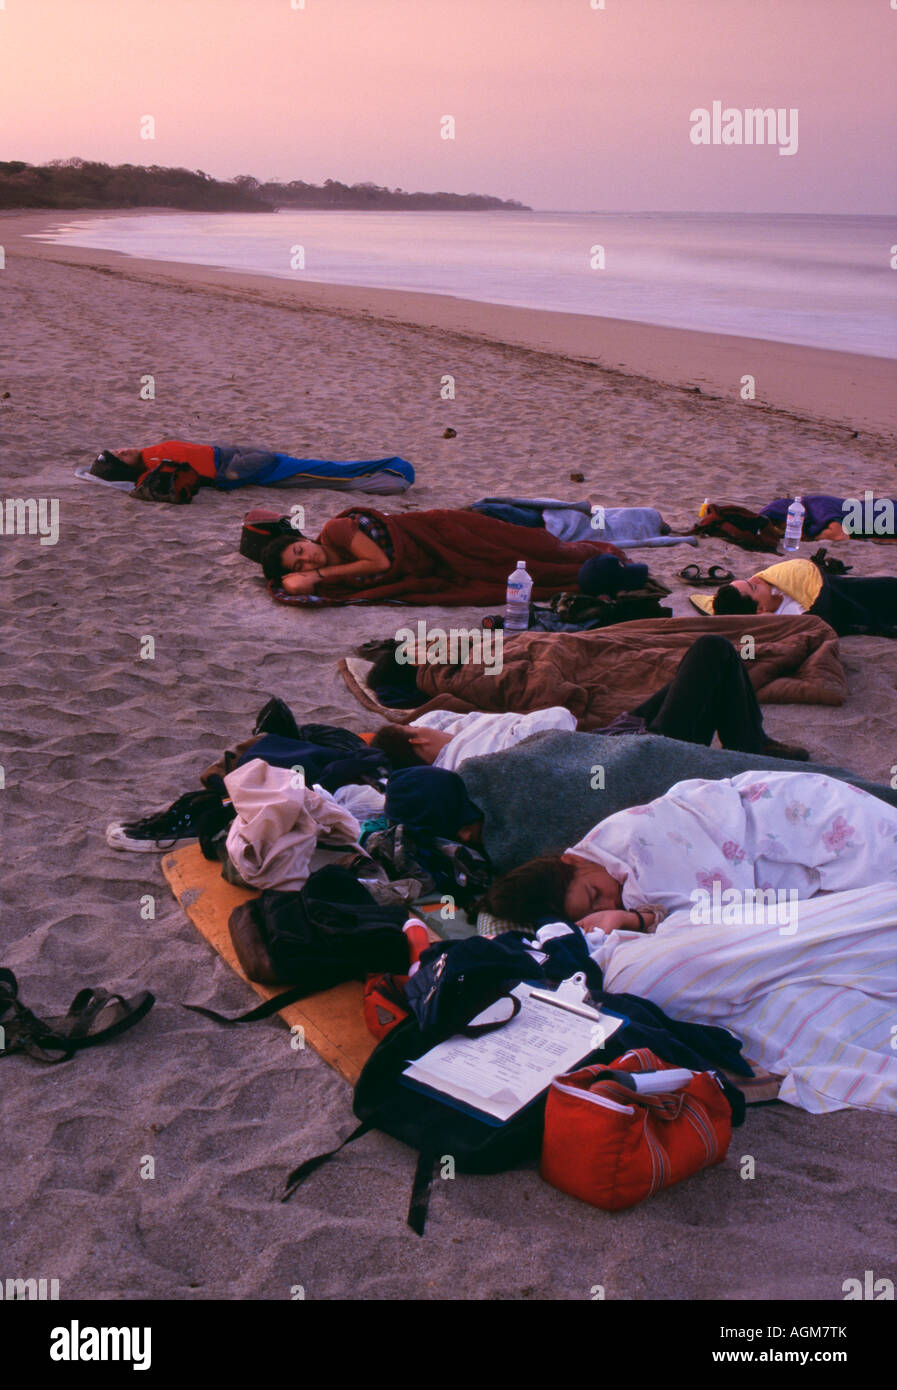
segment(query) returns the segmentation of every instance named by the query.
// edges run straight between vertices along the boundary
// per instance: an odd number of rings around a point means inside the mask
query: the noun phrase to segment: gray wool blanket
[[[650,734],[609,736],[596,733],[541,732],[504,752],[466,760],[459,770],[471,799],[484,813],[483,845],[497,872],[505,872],[540,854],[562,851],[577,842],[599,821],[623,809],[651,801],[680,781],[693,778],[715,779],[729,777],[748,770],[816,772],[842,779],[890,804],[897,805],[897,789],[863,779],[841,768],[710,748]]]

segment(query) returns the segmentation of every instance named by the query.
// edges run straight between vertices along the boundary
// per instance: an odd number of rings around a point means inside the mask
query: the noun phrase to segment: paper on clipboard
[[[499,1121],[506,1121],[546,1090],[555,1076],[571,1069],[612,1036],[624,1021],[621,1017],[597,1011],[577,1011],[539,996],[544,993],[523,983],[511,990],[521,1001],[521,1010],[505,1027],[476,1038],[457,1036],[439,1044],[405,1068],[403,1075],[409,1083],[425,1086]]]

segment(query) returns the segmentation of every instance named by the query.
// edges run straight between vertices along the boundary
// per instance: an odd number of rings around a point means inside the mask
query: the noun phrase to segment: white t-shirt
[[[804,614],[807,610],[796,599],[786,596],[779,590],[770,585],[772,594],[781,600],[778,607],[774,610],[777,615],[799,615]]]
[[[451,741],[442,748],[434,761],[433,766],[454,772],[468,758],[504,751],[532,735],[549,730],[576,731],[577,723],[575,716],[565,708],[556,706],[526,714],[516,713],[483,713],[474,711],[463,715],[449,711],[434,711],[413,720],[411,724],[437,729],[452,735]]]

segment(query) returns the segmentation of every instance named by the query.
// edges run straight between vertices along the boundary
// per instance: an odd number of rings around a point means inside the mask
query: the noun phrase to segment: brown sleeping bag
[[[432,698],[407,715],[409,719],[431,710],[503,712],[527,712],[555,705],[565,706],[577,717],[580,730],[600,729],[624,711],[631,710],[674,676],[680,660],[696,638],[711,632],[727,636],[739,651],[746,634],[755,640],[755,658],[745,663],[760,702],[842,705],[848,692],[836,634],[823,620],[811,616],[739,615],[723,617],[640,620],[582,633],[523,633],[506,642],[501,673],[492,675],[482,664],[434,665],[419,668],[416,682]]]

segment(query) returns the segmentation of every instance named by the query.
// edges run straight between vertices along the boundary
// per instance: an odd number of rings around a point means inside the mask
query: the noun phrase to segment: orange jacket
[[[195,444],[184,441],[166,440],[159,444],[141,449],[141,454],[146,470],[150,470],[166,460],[189,464],[200,477],[214,481],[216,477],[214,446]]]

